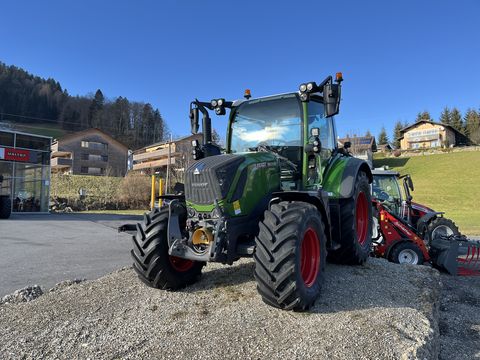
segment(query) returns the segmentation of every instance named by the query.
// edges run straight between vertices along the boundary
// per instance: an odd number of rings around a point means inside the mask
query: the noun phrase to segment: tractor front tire
[[[438,236],[460,235],[459,229],[453,221],[449,219],[442,217],[437,217],[430,221],[427,227],[426,233],[426,237],[429,245],[433,239]]]
[[[360,172],[357,176],[354,188],[354,193],[352,198],[340,201],[340,225],[341,229],[340,248],[329,251],[329,259],[336,263],[356,265],[363,264],[367,259],[371,251],[372,235],[372,203],[370,191],[370,187],[367,176],[364,172]]]
[[[420,265],[424,263],[424,257],[422,252],[418,246],[414,243],[410,242],[402,242],[394,246],[391,252],[389,257],[392,262],[399,264],[403,264]]]
[[[10,217],[12,208],[11,207],[11,202],[10,197],[6,196],[0,196],[0,219],[7,219]]]
[[[142,281],[146,284],[151,287],[167,290],[174,290],[182,288],[193,283],[200,277],[202,268],[206,264],[203,262],[198,262],[175,257],[168,254],[168,241],[167,236],[168,216],[169,214],[168,207],[161,209],[155,209],[149,213],[145,213],[143,223],[137,223],[137,231],[136,235],[132,237],[133,247],[131,251],[131,255],[133,259],[133,267]]]
[[[326,256],[326,240],[325,227],[320,213],[316,207],[308,203],[302,202],[282,202],[272,205],[270,210],[265,211],[264,220],[259,223],[259,233],[256,239],[256,248],[254,256],[255,264],[255,278],[257,282],[257,289],[264,302],[272,306],[283,309],[301,311],[308,309],[319,296],[324,279],[324,275]]]

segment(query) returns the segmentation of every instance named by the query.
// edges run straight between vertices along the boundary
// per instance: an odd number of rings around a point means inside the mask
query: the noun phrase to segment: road
[[[116,229],[120,224],[136,222],[142,216],[98,214],[63,214],[25,215],[14,215],[8,220],[0,220],[0,297],[26,286],[36,284],[41,286],[44,291],[59,282],[68,279],[80,278],[95,279],[121,267],[130,265],[130,235],[123,233],[118,233]]]

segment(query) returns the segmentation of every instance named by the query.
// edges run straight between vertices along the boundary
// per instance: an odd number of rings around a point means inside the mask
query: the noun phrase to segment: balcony
[[[71,168],[72,166],[72,159],[68,158],[55,157],[51,159],[51,168],[54,169],[62,169]]]

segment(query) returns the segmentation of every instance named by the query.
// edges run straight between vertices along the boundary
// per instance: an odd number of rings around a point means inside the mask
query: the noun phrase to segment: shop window
[[[82,153],[81,156],[81,160],[89,160],[89,154],[87,153]]]
[[[87,167],[81,167],[81,168],[80,172],[84,174],[87,174],[89,170],[89,168]]]
[[[14,145],[14,134],[12,133],[0,131],[0,146],[4,146],[13,147]]]
[[[50,150],[51,142],[51,138],[46,138],[33,136],[22,134],[16,134],[15,147],[28,149],[48,151]]]
[[[13,212],[44,212],[48,211],[48,192],[49,170],[49,166],[15,163],[15,175],[13,187]]]

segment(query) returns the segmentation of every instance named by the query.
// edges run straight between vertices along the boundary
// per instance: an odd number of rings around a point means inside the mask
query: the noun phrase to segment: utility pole
[[[170,175],[171,157],[171,151],[172,135],[170,135],[170,140],[168,144],[168,161],[167,165],[166,184],[166,191],[168,192],[170,188]]]

